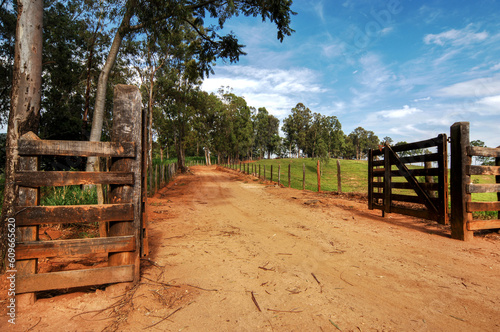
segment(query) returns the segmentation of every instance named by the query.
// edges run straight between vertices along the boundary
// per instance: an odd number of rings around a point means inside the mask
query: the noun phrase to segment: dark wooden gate
[[[448,224],[448,189],[447,152],[447,138],[446,134],[440,134],[436,138],[392,147],[386,144],[382,149],[369,151],[368,180],[368,209],[378,209],[383,211],[383,215],[387,213],[398,213],[436,221],[442,224]],[[421,165],[410,165],[417,163]]]
[[[136,87],[119,85],[115,87],[112,135],[110,142],[62,141],[42,141],[34,133],[28,133],[19,140],[18,151],[20,155],[18,169],[15,175],[15,182],[18,187],[18,198],[15,208],[16,240],[16,260],[17,278],[16,293],[24,297],[23,301],[34,302],[36,292],[40,291],[125,282],[138,282],[140,274],[140,256],[144,238],[142,219],[143,196],[142,157],[142,107],[140,91]],[[39,206],[39,188],[43,186],[65,186],[83,184],[111,184],[110,204],[96,205],[50,206]],[[38,241],[38,226],[44,224],[81,223],[95,223],[109,222],[108,236],[89,239],[72,239],[49,241]],[[111,171],[107,172],[39,171],[39,159],[41,155],[89,157],[112,157]],[[46,273],[38,273],[37,264],[39,258],[73,256],[99,253],[108,255],[108,267]]]

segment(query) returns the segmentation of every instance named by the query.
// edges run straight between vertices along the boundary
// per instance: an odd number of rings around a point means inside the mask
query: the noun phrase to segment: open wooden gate
[[[442,224],[448,224],[448,188],[447,153],[447,138],[446,134],[440,134],[436,138],[392,147],[386,144],[379,150],[369,150],[368,183],[368,209],[379,209],[386,213],[398,213],[437,221]],[[421,165],[409,165],[416,163]]]

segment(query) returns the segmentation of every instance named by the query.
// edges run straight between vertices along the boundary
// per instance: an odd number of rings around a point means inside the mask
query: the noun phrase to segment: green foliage
[[[43,189],[41,195],[41,201],[40,205],[45,206],[70,205],[76,205],[97,204],[97,192],[95,187],[91,189],[81,189],[80,186],[64,186],[62,187],[48,187]]]

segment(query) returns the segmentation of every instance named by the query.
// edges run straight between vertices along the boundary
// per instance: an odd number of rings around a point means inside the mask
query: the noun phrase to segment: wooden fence
[[[16,235],[16,266],[18,279],[15,292],[32,303],[36,298],[35,292],[58,289],[126,282],[138,282],[140,274],[140,261],[141,249],[146,248],[144,234],[145,226],[142,221],[142,210],[145,203],[142,168],[142,109],[140,92],[136,87],[119,85],[115,89],[111,142],[55,141],[41,140],[33,133],[26,134],[19,140],[18,149],[20,155],[18,169],[15,175],[15,182],[18,187],[18,200],[15,207]],[[54,206],[39,206],[39,190],[41,186],[87,185],[88,184],[109,184],[111,188],[110,204],[96,205]],[[43,224],[88,223],[109,222],[108,237],[46,241],[38,241],[38,227]],[[100,157],[112,157],[110,172],[77,172],[59,171],[39,172],[39,156],[57,156]],[[108,267],[45,273],[37,273],[37,259],[48,257],[60,257],[87,254],[108,254]]]
[[[384,213],[399,213],[437,221],[442,224],[448,224],[448,193],[447,148],[447,138],[445,134],[441,134],[437,138],[392,147],[388,145],[379,150],[370,150],[368,160],[368,209],[380,209]],[[426,163],[426,168],[408,168],[411,163]],[[402,157],[406,152],[418,150],[418,155]],[[425,154],[425,149],[437,148],[436,152]]]
[[[474,147],[470,145],[469,138],[469,122],[457,122],[451,128],[451,234],[452,238],[463,240],[468,240],[472,239],[474,230],[493,229],[500,228],[500,147],[496,148],[490,148]],[[474,220],[471,213],[476,211],[497,211],[497,219],[493,220]],[[471,182],[471,175],[496,175],[495,184],[476,184]],[[494,157],[496,166],[478,166],[472,165],[472,156]],[[489,202],[472,202],[472,194],[487,193],[494,193],[497,192],[497,201]]]
[[[149,195],[152,196],[160,189],[167,185],[171,180],[175,178],[178,168],[177,163],[173,163],[169,164],[159,164],[153,166],[154,173],[152,171],[148,181],[149,185]],[[150,174],[149,172],[146,174]]]
[[[235,170],[265,180],[276,183],[280,186],[286,186],[291,187],[292,175],[291,164],[286,165],[282,171],[281,165],[274,167],[271,165],[262,165],[254,162],[250,163],[233,162],[235,163],[224,164],[223,167]],[[315,170],[316,180],[312,185],[310,181],[307,183],[309,187],[315,186],[318,192],[321,192],[321,167],[318,159]],[[337,193],[342,193],[341,166],[338,158],[336,162],[337,166]],[[306,189],[306,169],[305,164],[302,164],[302,172],[300,179],[302,187],[302,191]]]

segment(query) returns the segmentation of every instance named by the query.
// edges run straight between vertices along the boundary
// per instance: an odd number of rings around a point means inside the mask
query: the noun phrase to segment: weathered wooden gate
[[[20,157],[15,182],[18,187],[18,200],[15,208],[16,240],[16,260],[17,278],[16,293],[22,295],[30,302],[35,301],[35,292],[41,291],[124,282],[135,282],[139,280],[140,257],[143,246],[143,233],[142,214],[144,199],[142,168],[142,107],[140,91],[135,86],[117,85],[115,89],[111,142],[61,141],[52,141],[40,140],[34,133],[28,133],[19,140],[18,149]],[[43,186],[65,186],[83,184],[111,184],[110,204],[96,205],[54,206],[39,206],[39,188]],[[108,237],[46,241],[38,241],[38,226],[44,224],[79,223],[94,223],[109,222]],[[43,155],[89,157],[112,157],[111,172],[79,172],[61,171],[39,172],[39,157]],[[37,259],[48,257],[59,257],[97,253],[108,254],[108,267],[47,273],[37,273]]]
[[[447,138],[446,134],[440,134],[436,138],[392,147],[386,144],[381,150],[369,150],[368,183],[368,209],[378,209],[383,211],[383,215],[387,213],[398,213],[437,221],[442,224],[448,224],[448,194],[447,149]],[[413,167],[408,164],[423,163],[426,167]],[[427,153],[429,148],[437,151]],[[403,156],[407,154],[413,154],[410,156]]]

